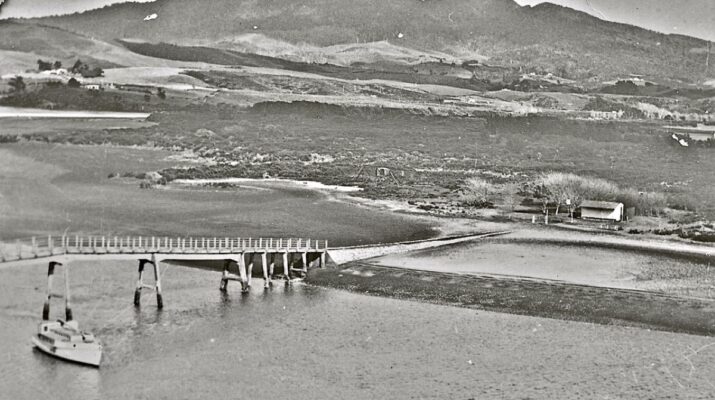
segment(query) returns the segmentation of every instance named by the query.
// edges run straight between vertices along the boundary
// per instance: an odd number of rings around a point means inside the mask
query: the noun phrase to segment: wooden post
[[[321,252],[320,257],[320,268],[325,268],[326,266],[326,252]]]
[[[288,264],[286,267],[286,278],[287,276],[289,283],[291,279],[291,273],[293,270],[293,265],[295,261],[294,258],[294,254],[292,253],[286,252],[288,255]]]
[[[247,286],[250,287],[252,279],[252,275],[254,264],[255,253],[248,253],[248,260],[246,273],[247,281]]]
[[[264,288],[268,288],[270,285],[270,279],[268,266],[267,259],[267,254],[266,252],[262,252],[261,257],[261,261],[263,274],[264,282]]]
[[[65,285],[65,318],[67,322],[72,321],[73,317],[70,301],[70,293],[69,274],[69,270],[68,265],[64,265],[63,270]]]
[[[290,282],[290,270],[288,260],[288,252],[283,252],[282,254],[282,258],[284,271],[285,279]]]
[[[154,267],[155,285],[156,297],[157,301],[157,305],[158,309],[163,309],[163,300],[161,290],[161,282],[160,271],[158,263],[156,260],[156,256],[152,252],[151,261]]]
[[[274,276],[275,258],[275,254],[276,253],[272,252],[270,257],[269,274],[269,280],[273,281],[272,280]]]
[[[221,280],[219,289],[224,292],[227,291],[229,269],[229,267],[231,260],[224,260],[224,267]]]
[[[242,288],[242,292],[246,292],[249,290],[247,282],[247,274],[245,261],[244,257],[244,253],[240,253],[240,256],[238,260],[239,273],[241,281]]]
[[[306,253],[305,251],[301,253],[302,269],[302,271],[303,277],[307,276],[308,265],[307,256],[307,251]]]
[[[37,244],[36,237],[33,236],[31,240],[32,240],[31,250],[34,257],[37,257]]]
[[[134,306],[140,306],[141,291],[143,287],[143,277],[144,267],[146,263],[150,263],[151,261],[144,259],[140,259],[139,261],[138,274],[138,278],[135,290],[134,299]]]
[[[50,303],[52,295],[52,285],[55,268],[55,266],[62,264],[54,261],[50,261],[48,265],[47,282],[47,293],[45,301],[43,306],[43,310],[42,317],[43,321],[49,321],[50,307]]]

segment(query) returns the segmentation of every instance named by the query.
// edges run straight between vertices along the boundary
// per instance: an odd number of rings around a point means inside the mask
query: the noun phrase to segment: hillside
[[[521,65],[530,70],[542,70],[566,77],[583,79],[594,75],[603,78],[635,73],[662,78],[699,82],[705,78],[703,49],[706,41],[677,35],[666,35],[627,25],[603,21],[584,13],[557,6],[544,4],[533,8],[519,6],[511,0],[446,0],[436,1],[394,0],[389,2],[376,0],[308,0],[298,3],[288,0],[277,0],[269,2],[222,0],[159,0],[152,3],[125,3],[74,15],[38,19],[41,23],[110,40],[117,38],[136,38],[152,42],[210,45],[229,42],[247,33],[259,33],[267,37],[299,45],[331,46],[350,43],[388,41],[393,44],[418,50],[442,52],[463,58],[486,56],[491,58],[490,62],[505,65]],[[159,14],[157,19],[145,22],[143,17],[153,13]]]
[[[66,66],[71,66],[78,58],[84,61],[103,68],[110,68],[120,66],[167,67],[180,65],[173,61],[150,57],[134,53],[119,45],[57,28],[29,23],[0,20],[0,75],[21,72],[25,70],[37,68],[37,60],[42,59],[52,61],[59,60]]]

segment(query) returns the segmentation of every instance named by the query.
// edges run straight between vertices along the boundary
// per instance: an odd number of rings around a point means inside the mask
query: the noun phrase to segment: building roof
[[[591,200],[586,200],[581,203],[581,208],[599,209],[608,210],[614,210],[618,207],[624,204],[617,202],[597,201]]]

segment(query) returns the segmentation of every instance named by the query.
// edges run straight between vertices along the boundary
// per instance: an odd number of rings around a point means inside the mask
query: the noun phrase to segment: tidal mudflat
[[[496,238],[435,249],[386,256],[373,260],[373,264],[431,271],[475,275],[508,276],[558,281],[584,285],[624,289],[661,291],[666,294],[713,299],[712,287],[715,282],[715,264],[712,269],[708,260],[694,259],[688,255],[664,257],[661,253],[610,248],[585,244],[574,244],[565,240],[560,244],[556,241],[548,243],[512,239],[506,238]]]

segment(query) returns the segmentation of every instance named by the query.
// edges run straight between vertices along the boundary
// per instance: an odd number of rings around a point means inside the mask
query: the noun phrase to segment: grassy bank
[[[355,262],[337,269],[317,269],[310,272],[306,282],[316,285],[385,297],[390,297],[493,311],[578,321],[629,326],[710,336],[715,335],[715,305],[710,301],[680,298],[649,292],[593,287],[556,282],[484,276],[474,276],[413,270],[373,265],[361,262]]]

